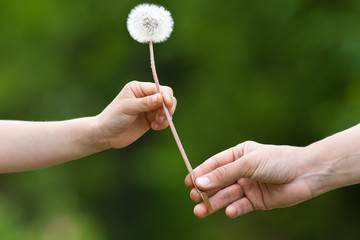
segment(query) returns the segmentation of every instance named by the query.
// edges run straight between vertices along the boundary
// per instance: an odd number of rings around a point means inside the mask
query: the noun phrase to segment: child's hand
[[[154,83],[147,83],[132,81],[125,86],[111,104],[108,105],[103,112],[96,117],[97,121],[97,125],[100,129],[102,136],[108,147],[115,148],[122,148],[132,143],[140,137],[151,128],[155,130],[160,130],[166,128],[168,124],[162,105],[162,98],[169,111],[172,116],[176,107],[176,100],[170,87],[161,87],[161,94],[157,93],[156,87]]]

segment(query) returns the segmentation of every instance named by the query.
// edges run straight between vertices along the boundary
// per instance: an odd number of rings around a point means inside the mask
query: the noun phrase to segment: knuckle
[[[242,197],[243,195],[243,191],[242,187],[238,184],[234,184],[233,187],[233,189],[232,194],[233,194],[232,198],[234,199],[238,199]]]
[[[254,141],[248,140],[246,141],[241,143],[237,145],[233,148],[233,153],[236,158],[238,158],[254,150],[259,144],[256,142]]]
[[[135,80],[133,80],[129,82],[123,87],[126,88],[133,90],[131,91],[137,90],[140,86],[139,82]]]
[[[246,142],[245,140],[245,144],[250,145],[256,143],[256,142],[251,140],[247,140]]]
[[[244,144],[246,143],[242,143],[237,145],[233,148],[233,153],[234,159],[237,159],[244,155],[244,149],[243,144]]]
[[[220,167],[216,169],[215,168],[213,175],[213,177],[216,179],[214,180],[220,181],[227,176],[227,171],[225,167]]]
[[[125,85],[129,86],[133,86],[138,84],[140,83],[136,80],[133,80],[131,81]]]
[[[226,205],[230,204],[244,196],[243,195],[242,189],[239,184],[234,184],[224,191],[223,195],[221,196],[223,201],[227,204]]]
[[[166,86],[166,88],[172,95],[173,93],[173,89],[170,87]]]
[[[219,159],[212,157],[210,158],[214,161],[212,161],[213,165],[213,168],[216,169],[220,168],[222,164],[221,165],[220,159]]]
[[[253,149],[258,143],[254,141],[250,140],[248,140],[243,143],[244,145],[244,149],[246,150]]]
[[[164,92],[168,92],[172,94],[170,95],[173,95],[173,89],[172,88],[167,86],[164,86],[162,87]]]

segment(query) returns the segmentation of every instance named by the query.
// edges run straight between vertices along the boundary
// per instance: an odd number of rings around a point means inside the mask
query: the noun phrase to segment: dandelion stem
[[[193,172],[193,170],[186,154],[179,137],[171,117],[167,108],[165,105],[164,101],[162,101],[162,104],[166,117],[175,140],[185,164],[187,169],[189,173],[194,186],[202,198],[207,208],[209,213],[213,213],[213,209],[209,201],[208,197],[206,193],[198,189],[196,185],[195,184],[195,176]],[[156,71],[154,55],[153,47],[153,43],[149,42],[150,53],[151,67],[153,76],[156,86],[158,92],[160,93],[160,86]]]

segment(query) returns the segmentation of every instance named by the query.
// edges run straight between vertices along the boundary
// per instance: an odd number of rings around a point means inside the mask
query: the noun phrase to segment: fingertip
[[[203,205],[205,204],[199,204],[194,207],[194,211],[193,211],[195,216],[201,219],[202,218],[206,217],[207,215],[207,210],[205,206]]]
[[[191,200],[196,201],[194,202],[198,202],[202,201],[202,198],[201,197],[195,188],[193,188],[190,192],[190,196]]]
[[[194,195],[193,188],[190,192],[190,198],[191,200],[196,202],[194,198],[195,196]]]
[[[176,108],[177,102],[176,103],[176,98],[174,97],[172,97],[172,105],[170,109],[169,107],[169,112],[172,117],[174,113]]]
[[[154,122],[151,124],[151,128],[154,130],[159,130],[160,129],[160,125],[156,122]]]
[[[161,92],[164,93],[166,93],[170,95],[173,95],[173,89],[170,87],[166,86],[162,86],[161,88]]]
[[[167,108],[171,108],[173,103],[172,104],[172,99],[170,94],[168,93],[164,93],[163,96],[165,104]]]
[[[168,123],[167,121],[162,121],[164,122],[160,123],[156,121],[155,122],[151,124],[153,130],[162,130],[167,128],[169,124]]]
[[[233,206],[231,205],[227,207],[225,211],[226,215],[230,218],[234,218],[237,217],[237,209]]]
[[[189,188],[193,188],[194,187],[189,174],[185,177],[185,185]]]

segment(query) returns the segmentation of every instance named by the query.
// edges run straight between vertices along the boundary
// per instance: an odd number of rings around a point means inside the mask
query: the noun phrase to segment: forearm
[[[0,121],[0,172],[8,172],[23,171],[46,167],[86,156],[98,152],[107,148],[106,144],[101,137],[100,130],[96,124],[95,117],[90,117],[65,121],[51,122],[37,122],[15,121]]]
[[[314,195],[318,195],[336,188],[349,185],[360,183],[360,125],[356,125],[356,126],[336,134],[314,143],[304,148],[304,155],[308,157],[304,170],[309,178],[313,189]]]

